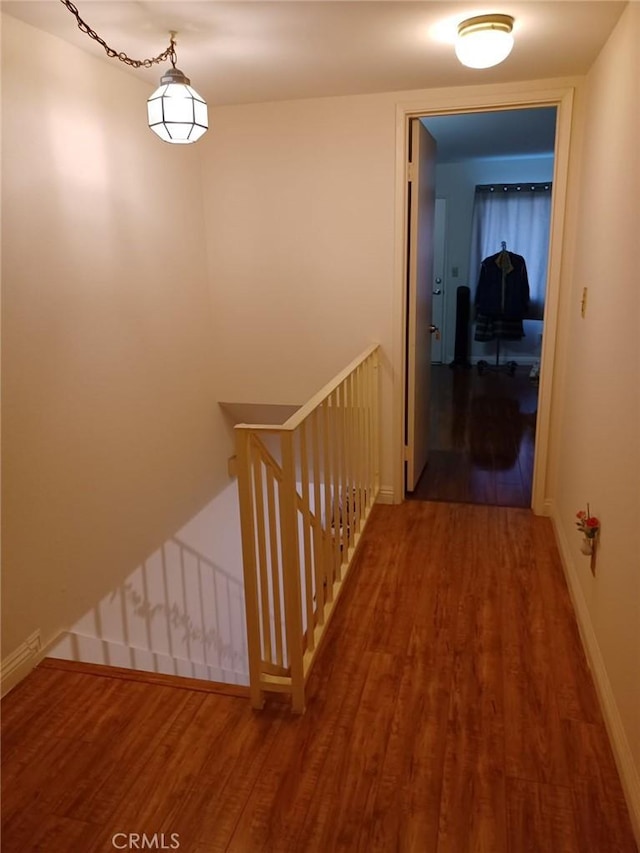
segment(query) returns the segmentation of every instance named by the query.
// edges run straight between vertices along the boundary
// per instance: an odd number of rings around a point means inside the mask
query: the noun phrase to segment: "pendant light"
[[[176,66],[175,40],[172,32],[170,41],[174,48],[171,57],[172,67],[161,77],[160,85],[147,101],[148,120],[149,128],[164,141],[172,143],[191,143],[196,141],[208,130],[208,113],[206,101],[191,87],[191,81]]]
[[[102,46],[109,57],[118,59],[128,66],[138,69],[142,67],[149,68],[153,65],[170,60],[172,67],[161,78],[160,85],[147,101],[148,126],[164,141],[172,143],[191,143],[196,141],[208,130],[208,113],[206,101],[191,87],[190,80],[176,66],[176,32],[171,32],[169,46],[158,56],[142,60],[131,59],[126,53],[114,50],[82,19],[77,8],[71,0],[59,0],[75,16],[79,29]]]
[[[479,16],[464,20],[458,27],[458,36],[455,46],[455,52],[460,62],[466,66],[477,69],[492,67],[504,61],[511,52],[514,42],[512,32],[514,20],[510,15],[492,14]]]

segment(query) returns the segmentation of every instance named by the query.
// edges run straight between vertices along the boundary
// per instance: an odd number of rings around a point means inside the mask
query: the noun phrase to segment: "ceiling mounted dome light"
[[[460,62],[466,66],[478,69],[492,67],[504,61],[511,52],[514,42],[512,32],[514,20],[511,16],[500,14],[491,14],[466,19],[458,25],[458,36],[455,46],[455,52]]]

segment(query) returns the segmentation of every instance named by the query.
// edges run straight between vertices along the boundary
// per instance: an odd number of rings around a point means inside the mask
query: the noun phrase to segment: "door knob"
[[[431,335],[432,334],[436,334],[435,335],[436,340],[440,340],[440,332],[439,328],[435,325],[434,324],[430,324],[429,330]]]
[[[440,277],[436,277],[435,282],[437,284],[441,284],[442,282],[442,278]]]
[[[433,294],[434,295],[441,295],[442,291],[440,288],[439,288],[432,290]]]

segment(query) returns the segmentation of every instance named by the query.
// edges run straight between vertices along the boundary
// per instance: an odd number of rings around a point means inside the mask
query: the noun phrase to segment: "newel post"
[[[373,374],[373,442],[374,464],[374,494],[377,495],[380,487],[380,461],[381,453],[380,430],[380,405],[379,401],[380,387],[379,352],[377,348],[373,354],[372,370]]]
[[[245,610],[246,614],[251,704],[254,708],[261,709],[264,705],[264,695],[261,685],[261,658],[260,621],[257,579],[257,565],[254,530],[255,526],[252,477],[251,430],[236,427],[236,450],[238,462],[238,486],[240,511],[245,597]]]
[[[298,538],[298,520],[295,455],[294,450],[294,431],[285,430],[281,433],[282,451],[282,467],[283,475],[280,493],[280,518],[282,542],[283,580],[287,651],[291,675],[292,709],[298,713],[303,713],[305,708],[305,691],[303,657],[303,644],[300,573],[300,556]]]

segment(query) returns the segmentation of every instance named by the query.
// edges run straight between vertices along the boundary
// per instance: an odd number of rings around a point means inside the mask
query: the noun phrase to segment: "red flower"
[[[600,529],[600,522],[598,518],[590,515],[589,505],[587,503],[587,511],[581,510],[576,513],[576,526],[580,533],[589,540],[594,540],[599,533]]]

